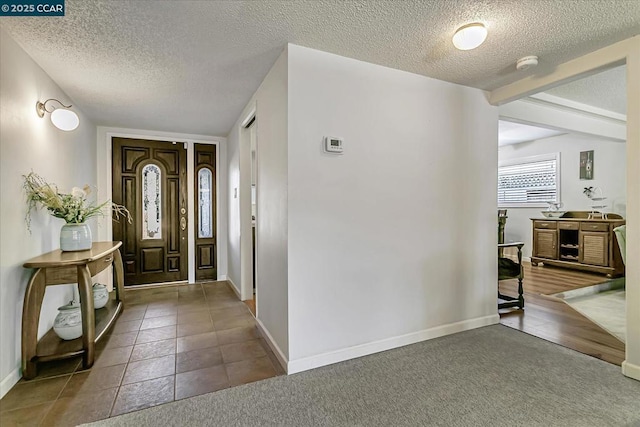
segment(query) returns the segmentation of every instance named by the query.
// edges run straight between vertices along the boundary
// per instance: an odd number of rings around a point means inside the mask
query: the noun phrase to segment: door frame
[[[495,106],[510,102],[583,77],[617,66],[626,64],[627,122],[626,136],[627,218],[627,259],[640,259],[640,169],[638,165],[640,161],[640,83],[635,76],[640,75],[640,34],[628,39],[618,42],[559,65],[551,72],[542,76],[533,75],[493,90],[488,95],[488,102]],[[622,374],[640,381],[640,306],[640,265],[631,263],[625,266],[626,288],[627,326],[626,359],[622,364]]]
[[[226,162],[222,162],[220,158],[226,159],[226,138],[212,137],[211,136],[117,128],[98,127],[97,135],[96,164],[97,196],[98,200],[112,199],[112,137],[168,141],[185,144],[187,152],[187,199],[188,213],[187,217],[188,245],[188,283],[195,283],[195,241],[194,170],[194,143],[216,145],[216,241],[217,247],[216,262],[219,267],[218,272],[218,280],[226,280],[226,255],[227,227],[226,214],[220,205],[226,198]],[[113,237],[113,230],[110,218],[98,218],[97,241],[111,241]],[[105,274],[101,279],[111,285],[111,275]]]
[[[260,214],[256,211],[255,242],[252,241],[251,196],[251,175],[252,171],[251,148],[251,131],[257,141],[257,113],[253,108],[241,123],[239,141],[239,212],[240,234],[240,299],[243,301],[255,299],[256,315],[257,317],[259,286],[258,273],[259,253],[257,249],[259,236],[258,219]],[[258,177],[256,175],[256,205],[259,209]],[[256,174],[258,176],[257,169],[258,149],[256,143]],[[253,286],[254,280],[256,290],[254,295]]]

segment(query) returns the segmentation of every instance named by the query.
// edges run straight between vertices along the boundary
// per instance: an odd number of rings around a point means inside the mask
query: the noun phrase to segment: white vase
[[[109,294],[106,285],[98,283],[94,283],[93,288],[94,308],[97,309],[103,308],[107,303],[109,299]]]
[[[62,306],[58,308],[59,312],[55,319],[53,328],[55,333],[63,340],[72,340],[82,336],[82,319],[80,305],[72,301],[68,305]]]
[[[79,251],[91,249],[92,241],[91,228],[85,223],[68,223],[62,226],[60,237],[60,247],[62,251]]]

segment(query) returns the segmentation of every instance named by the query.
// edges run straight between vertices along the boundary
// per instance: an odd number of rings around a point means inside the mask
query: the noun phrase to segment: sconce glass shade
[[[76,129],[79,125],[79,119],[76,113],[70,110],[62,108],[59,108],[54,110],[51,114],[51,123],[59,129],[65,131],[71,131]]]
[[[453,36],[453,43],[456,48],[460,50],[469,50],[474,49],[481,45],[486,39],[488,32],[486,27],[481,23],[472,23],[460,27]]]
[[[70,111],[71,105],[66,105],[56,99],[49,99],[43,102],[37,101],[36,104],[36,110],[37,114],[40,118],[44,117],[45,113],[51,113],[51,122],[59,129],[65,131],[71,131],[76,129],[79,124],[79,119],[76,113],[71,110]],[[47,109],[47,102],[57,102],[61,106],[57,108],[51,106],[51,110]]]

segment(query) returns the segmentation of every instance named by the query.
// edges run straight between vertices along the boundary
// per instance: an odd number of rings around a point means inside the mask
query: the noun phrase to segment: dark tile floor
[[[18,426],[59,426],[80,424],[283,374],[283,370],[256,327],[254,318],[246,305],[239,301],[225,281],[189,285],[164,287],[139,290],[127,290],[125,309],[108,335],[97,344],[97,355],[94,366],[88,370],[82,370],[80,358],[40,364],[37,378],[29,381],[22,380],[0,400],[0,423],[1,427]]]

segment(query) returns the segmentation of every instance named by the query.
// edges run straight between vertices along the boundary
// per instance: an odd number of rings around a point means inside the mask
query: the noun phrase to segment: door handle
[[[181,217],[180,222],[180,227],[183,232],[186,228],[186,219],[185,217]]]

